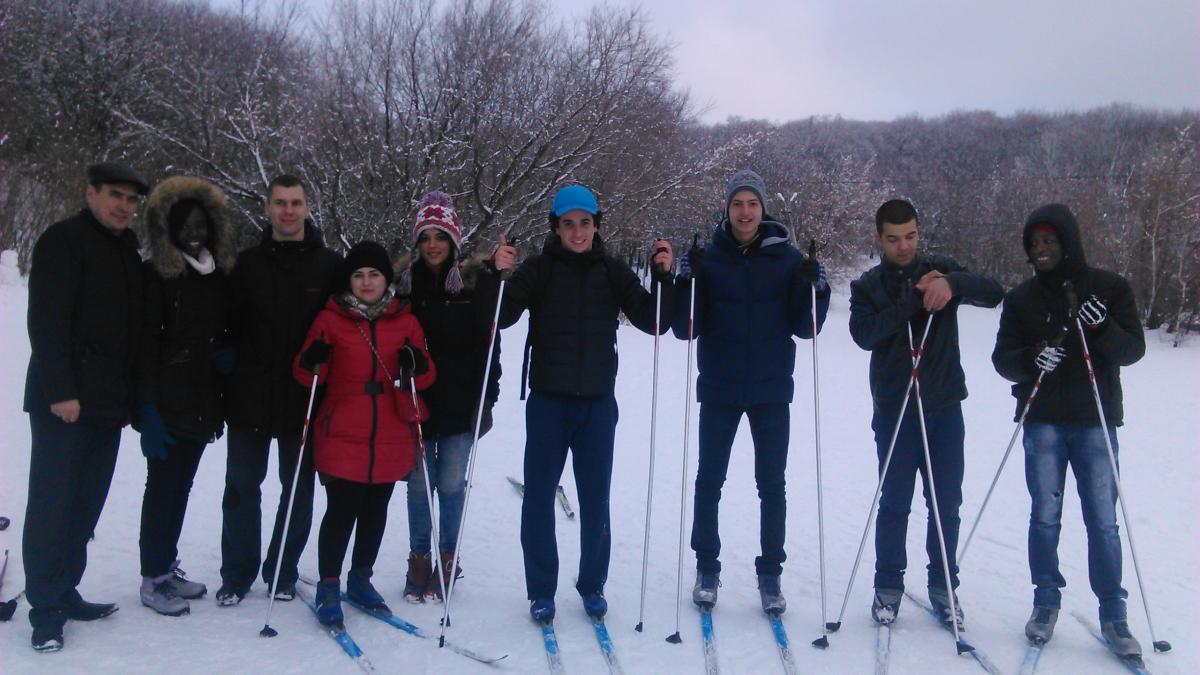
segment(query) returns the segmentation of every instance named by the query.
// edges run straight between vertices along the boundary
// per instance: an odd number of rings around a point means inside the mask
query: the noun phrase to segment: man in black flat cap
[[[32,439],[28,499],[23,536],[23,554],[33,649],[45,652],[61,650],[65,620],[91,621],[113,614],[117,605],[84,602],[77,589],[85,569],[87,543],[97,523],[111,483],[121,431],[131,418],[132,380],[142,320],[143,288],[137,236],[128,229],[148,188],[146,181],[130,167],[108,162],[92,165],[87,171],[86,209],[47,228],[33,248],[29,280],[28,331],[32,350],[27,375],[23,410],[29,413]]]

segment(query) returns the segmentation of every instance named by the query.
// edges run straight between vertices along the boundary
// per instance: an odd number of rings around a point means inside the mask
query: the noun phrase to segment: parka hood
[[[172,207],[181,200],[192,200],[198,202],[204,210],[213,228],[213,247],[212,254],[218,268],[225,274],[230,273],[236,261],[232,227],[229,216],[226,197],[215,185],[201,178],[180,175],[167,178],[154,187],[147,201],[144,223],[152,265],[163,278],[177,278],[187,270],[187,264],[182,253],[171,240],[167,217]]]
[[[1026,220],[1023,231],[1022,242],[1025,253],[1029,254],[1031,242],[1031,231],[1033,227],[1044,224],[1049,225],[1055,229],[1061,244],[1063,252],[1062,260],[1056,268],[1046,273],[1037,273],[1039,278],[1052,275],[1058,279],[1064,280],[1073,278],[1079,273],[1087,268],[1087,264],[1076,218],[1065,204],[1051,203],[1036,208]]]

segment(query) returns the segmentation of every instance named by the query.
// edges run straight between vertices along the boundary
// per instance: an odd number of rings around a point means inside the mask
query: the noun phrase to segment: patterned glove
[[[1035,364],[1039,369],[1048,374],[1054,370],[1060,363],[1065,355],[1065,351],[1062,347],[1049,346],[1045,346],[1038,354],[1035,358]]]
[[[1079,307],[1079,316],[1085,324],[1092,328],[1098,328],[1107,320],[1107,307],[1097,296],[1092,295]]]

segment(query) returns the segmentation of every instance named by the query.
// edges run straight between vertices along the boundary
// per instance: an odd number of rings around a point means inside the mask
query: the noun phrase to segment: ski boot
[[[343,628],[344,617],[340,600],[340,581],[336,578],[320,580],[316,588],[315,603],[318,621],[323,625],[336,629]]]
[[[370,582],[372,571],[369,567],[364,569],[351,570],[348,575],[346,594],[348,600],[363,607],[372,612],[391,617],[391,611],[387,606],[384,599],[376,590]]]
[[[86,622],[104,618],[116,612],[120,608],[114,603],[93,603],[85,601],[77,592],[73,591],[63,615],[69,620]]]
[[[215,594],[215,600],[218,606],[226,607],[237,605],[243,600],[247,593],[246,589],[234,586],[232,583],[224,582]]]
[[[607,612],[608,606],[602,590],[597,590],[589,593],[582,593],[581,595],[583,606],[587,615],[592,618],[598,620],[603,620]]]
[[[553,598],[545,598],[532,601],[530,607],[530,613],[531,617],[536,623],[545,624],[552,622],[555,616],[555,603]]]
[[[947,626],[951,626],[951,614],[949,597],[945,589],[939,586],[930,586],[928,589],[928,595],[932,607],[938,615],[940,621]],[[956,594],[954,598],[955,612],[955,617],[957,625],[957,631],[965,631],[964,613],[960,602]]]
[[[716,604],[718,596],[718,589],[720,585],[719,576],[718,572],[708,573],[697,571],[696,581],[693,590],[693,601],[697,606],[711,608]]]
[[[1025,634],[1030,643],[1038,645],[1045,644],[1051,639],[1059,613],[1059,609],[1035,606],[1029,619],[1025,626]]]
[[[170,575],[167,581],[174,593],[181,598],[189,600],[203,597],[207,592],[207,588],[205,584],[187,579],[186,573],[178,566],[180,561],[176,560],[172,564],[170,571]]]
[[[897,619],[899,607],[903,598],[903,589],[876,588],[871,609],[872,618],[880,625],[890,626]]]
[[[781,575],[758,574],[758,587],[763,610],[766,614],[774,616],[780,615],[786,611],[786,601],[782,594],[781,587]]]
[[[169,573],[159,577],[144,577],[140,589],[140,599],[143,605],[162,615],[177,617],[190,613],[190,606],[187,600],[179,596],[170,582],[173,574]]]
[[[1101,633],[1114,653],[1124,660],[1141,659],[1142,651],[1140,645],[1130,632],[1127,621],[1123,619],[1114,621],[1106,621],[1101,623]]]
[[[62,625],[44,626],[34,627],[32,635],[31,643],[33,650],[42,653],[58,652],[63,648],[64,642]]]
[[[431,577],[431,556],[429,552],[423,552],[411,551],[409,555],[405,587],[403,593],[405,601],[414,604],[418,604],[424,602],[424,594]]]

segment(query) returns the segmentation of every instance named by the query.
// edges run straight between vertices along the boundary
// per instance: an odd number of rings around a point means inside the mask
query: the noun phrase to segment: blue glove
[[[135,416],[135,429],[139,431],[141,435],[140,443],[143,455],[149,459],[166,460],[167,456],[167,445],[173,445],[177,441],[168,431],[164,421],[155,405],[147,403],[140,407]]]
[[[217,371],[223,375],[228,375],[232,373],[236,364],[237,349],[233,346],[228,346],[211,352],[209,356]]]
[[[679,275],[685,279],[690,280],[699,275],[702,269],[704,252],[698,247],[694,246],[689,249],[685,255],[680,258],[679,265]]]

